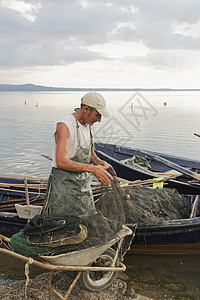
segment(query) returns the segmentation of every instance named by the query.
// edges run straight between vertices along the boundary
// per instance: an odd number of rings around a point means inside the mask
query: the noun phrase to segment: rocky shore
[[[60,298],[53,292],[51,292],[51,298],[49,298],[49,292],[48,285],[44,285],[41,290],[39,290],[42,284],[47,277],[48,279],[48,273],[44,273],[37,276],[33,279],[30,279],[29,286],[27,290],[27,298],[26,298],[25,289],[26,280],[20,280],[11,282],[4,285],[0,286],[0,290],[1,300],[25,300],[23,299],[34,300],[47,300],[45,299],[59,300]],[[90,292],[80,289],[78,283],[74,288],[71,293],[68,299],[71,300],[75,300],[79,299],[84,300],[120,300],[118,299],[127,300],[152,300],[149,298],[141,295],[135,294],[134,290],[128,291],[126,282],[118,278],[108,288],[102,291],[98,292]],[[63,296],[65,295],[69,287],[73,280],[66,272],[56,272],[53,277],[52,282],[54,286],[58,289]]]

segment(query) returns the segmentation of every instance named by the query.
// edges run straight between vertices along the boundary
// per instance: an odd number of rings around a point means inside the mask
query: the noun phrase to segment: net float
[[[129,194],[125,194],[124,197],[125,200],[130,200],[130,195]]]

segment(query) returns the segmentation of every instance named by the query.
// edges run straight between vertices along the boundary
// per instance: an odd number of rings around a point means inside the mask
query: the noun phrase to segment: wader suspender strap
[[[78,144],[80,147],[80,138],[79,131],[79,127],[77,113],[75,110],[75,114],[74,112],[76,121],[77,133]],[[90,141],[91,151],[93,148],[93,136],[91,131],[91,127],[89,124],[90,137]]]

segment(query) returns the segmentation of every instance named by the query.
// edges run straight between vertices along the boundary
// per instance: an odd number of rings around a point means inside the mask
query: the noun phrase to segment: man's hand
[[[104,166],[106,169],[110,167],[111,167],[111,165],[105,161],[101,160],[101,161],[100,165]]]
[[[112,175],[108,172],[106,170],[110,165],[106,163],[107,164],[106,166],[100,165],[94,165],[93,168],[93,172],[92,172],[103,184],[107,185],[111,184],[111,180],[113,180],[113,179]]]

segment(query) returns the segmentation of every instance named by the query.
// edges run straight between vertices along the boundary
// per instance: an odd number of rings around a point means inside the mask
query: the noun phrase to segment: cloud
[[[15,48],[10,45],[6,45],[5,47],[0,46],[0,65],[4,67],[20,67],[42,65],[50,65],[48,66],[59,65],[81,61],[88,61],[95,60],[100,58],[100,54],[88,50],[79,46],[74,46],[70,44],[70,40],[68,41],[60,42],[55,39],[50,41],[48,40],[41,41],[38,43],[19,43],[15,42]]]
[[[142,0],[131,1],[135,8],[135,12],[127,21],[127,26],[122,27],[116,33],[115,38],[132,41],[143,41],[144,44],[151,49],[192,49],[190,48],[199,49],[200,43],[199,27],[200,17],[199,13],[200,9],[200,2],[196,0],[191,1],[187,0],[180,1],[176,0],[172,1],[161,0],[152,0],[150,1]],[[188,34],[177,34],[178,30],[187,23],[190,30],[187,31]],[[195,37],[193,31],[198,32]]]
[[[194,67],[199,58],[200,42],[200,0],[150,0],[78,0],[42,0],[38,1],[32,0],[0,0],[0,68],[4,69],[30,68],[58,66],[66,67],[73,64],[75,69],[80,64],[84,70],[94,65],[101,78],[103,70],[109,73],[111,68],[115,75],[119,72],[116,78],[123,75],[120,68],[123,64],[124,70],[136,69],[140,67],[155,70],[167,69],[172,70]],[[99,64],[104,65],[102,69]]]
[[[179,50],[175,51],[171,50],[158,50],[154,51],[149,51],[147,55],[145,56],[134,58],[136,57],[128,57],[127,62],[131,63],[131,61],[141,66],[145,66],[149,68],[150,67],[156,70],[178,71],[179,72],[186,70],[192,67],[198,69],[199,67],[200,58],[200,54],[198,51],[184,50]]]
[[[41,8],[41,4],[40,2],[34,3],[33,4],[29,1],[27,4],[25,1],[13,0],[1,0],[0,3],[0,7],[10,9],[18,13],[23,17],[30,21],[34,21],[35,19],[35,13]]]
[[[29,66],[37,64],[40,65],[50,65],[66,63],[71,63],[75,61],[88,61],[95,59],[103,58],[99,53],[89,50],[89,46],[95,44],[108,42],[110,38],[114,37],[113,32],[119,26],[118,24],[126,21],[127,16],[127,12],[123,11],[121,7],[114,5],[115,9],[105,1],[94,1],[85,6],[78,1],[59,1],[59,3],[52,1],[45,1],[37,7],[35,11],[34,20],[27,19],[27,10],[18,9],[15,2],[5,7],[5,0],[0,11],[1,27],[0,32],[1,36],[0,59],[0,65],[4,67],[6,66]]]

